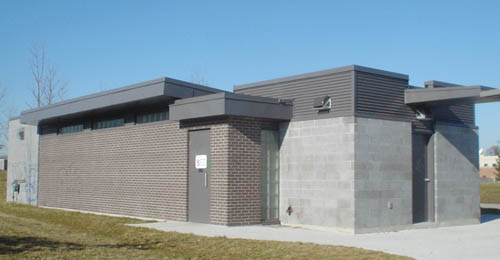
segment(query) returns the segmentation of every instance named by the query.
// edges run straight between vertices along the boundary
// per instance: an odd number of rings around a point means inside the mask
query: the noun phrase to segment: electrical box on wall
[[[327,110],[331,110],[332,105],[332,101],[330,96],[322,96],[324,97],[319,97],[314,99],[313,105],[313,109],[315,110],[322,111]]]

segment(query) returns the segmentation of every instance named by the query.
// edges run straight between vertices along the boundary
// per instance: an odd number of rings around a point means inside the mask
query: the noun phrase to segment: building
[[[500,101],[500,90],[479,86],[464,86],[436,81],[427,81],[424,88],[409,86],[407,75],[353,65],[329,70],[235,86],[233,93],[168,78],[162,78],[74,99],[27,111],[10,121],[9,137],[9,178],[8,199],[41,206],[163,219],[229,225],[273,223],[311,227],[326,227],[358,233],[412,228],[415,223],[428,226],[480,223],[479,197],[478,131],[475,125],[474,103]]]
[[[496,182],[496,177],[497,171],[494,169],[496,168],[480,168],[480,178],[481,182],[486,183]]]
[[[497,165],[498,156],[492,156],[484,155],[480,155],[480,167],[483,168],[495,168]]]
[[[497,161],[498,157],[495,155],[488,155],[491,154],[495,154],[493,153],[488,153],[486,152],[479,155],[480,159],[480,177],[482,182],[495,182],[496,180],[496,173]],[[489,148],[487,151],[490,150]]]
[[[6,171],[7,169],[8,161],[7,156],[0,156],[0,170],[2,171]]]

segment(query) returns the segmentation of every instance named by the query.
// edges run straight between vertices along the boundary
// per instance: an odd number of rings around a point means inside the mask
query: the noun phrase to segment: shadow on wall
[[[472,124],[474,113],[474,104],[463,104],[459,105],[446,105],[434,107],[433,111],[433,115],[446,121],[452,122],[456,122],[462,124]]]
[[[463,157],[467,159],[473,166],[479,170],[479,161],[478,134],[475,128],[467,127],[457,124],[442,123],[445,127],[449,127],[449,126],[462,129],[459,136],[455,133],[450,133],[447,131],[442,131],[438,132],[448,141],[448,143],[454,147],[456,151],[460,152]]]

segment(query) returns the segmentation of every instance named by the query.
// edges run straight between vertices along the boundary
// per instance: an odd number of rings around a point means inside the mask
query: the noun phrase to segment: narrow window
[[[59,129],[59,133],[62,134],[66,134],[71,133],[80,132],[84,130],[84,125],[82,124],[78,124],[76,125],[72,125],[63,127]]]
[[[264,222],[270,222],[268,223],[276,222],[279,218],[279,131],[261,130],[261,180],[262,218]]]
[[[137,116],[137,121],[136,121],[138,124],[154,122],[159,121],[168,120],[169,118],[169,113],[168,111],[164,111],[162,112],[158,112],[145,114],[141,114]]]
[[[97,121],[94,125],[94,129],[101,129],[115,127],[123,126],[125,123],[125,122],[124,118],[119,118],[117,119],[107,120]]]

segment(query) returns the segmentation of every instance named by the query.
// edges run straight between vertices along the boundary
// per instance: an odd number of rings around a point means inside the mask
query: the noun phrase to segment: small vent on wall
[[[17,133],[18,135],[18,139],[20,140],[24,140],[25,132],[24,133],[24,128],[20,128]]]
[[[332,105],[332,101],[330,96],[325,96],[323,97],[319,97],[314,99],[313,108],[315,110],[322,111],[327,110],[331,110]]]

